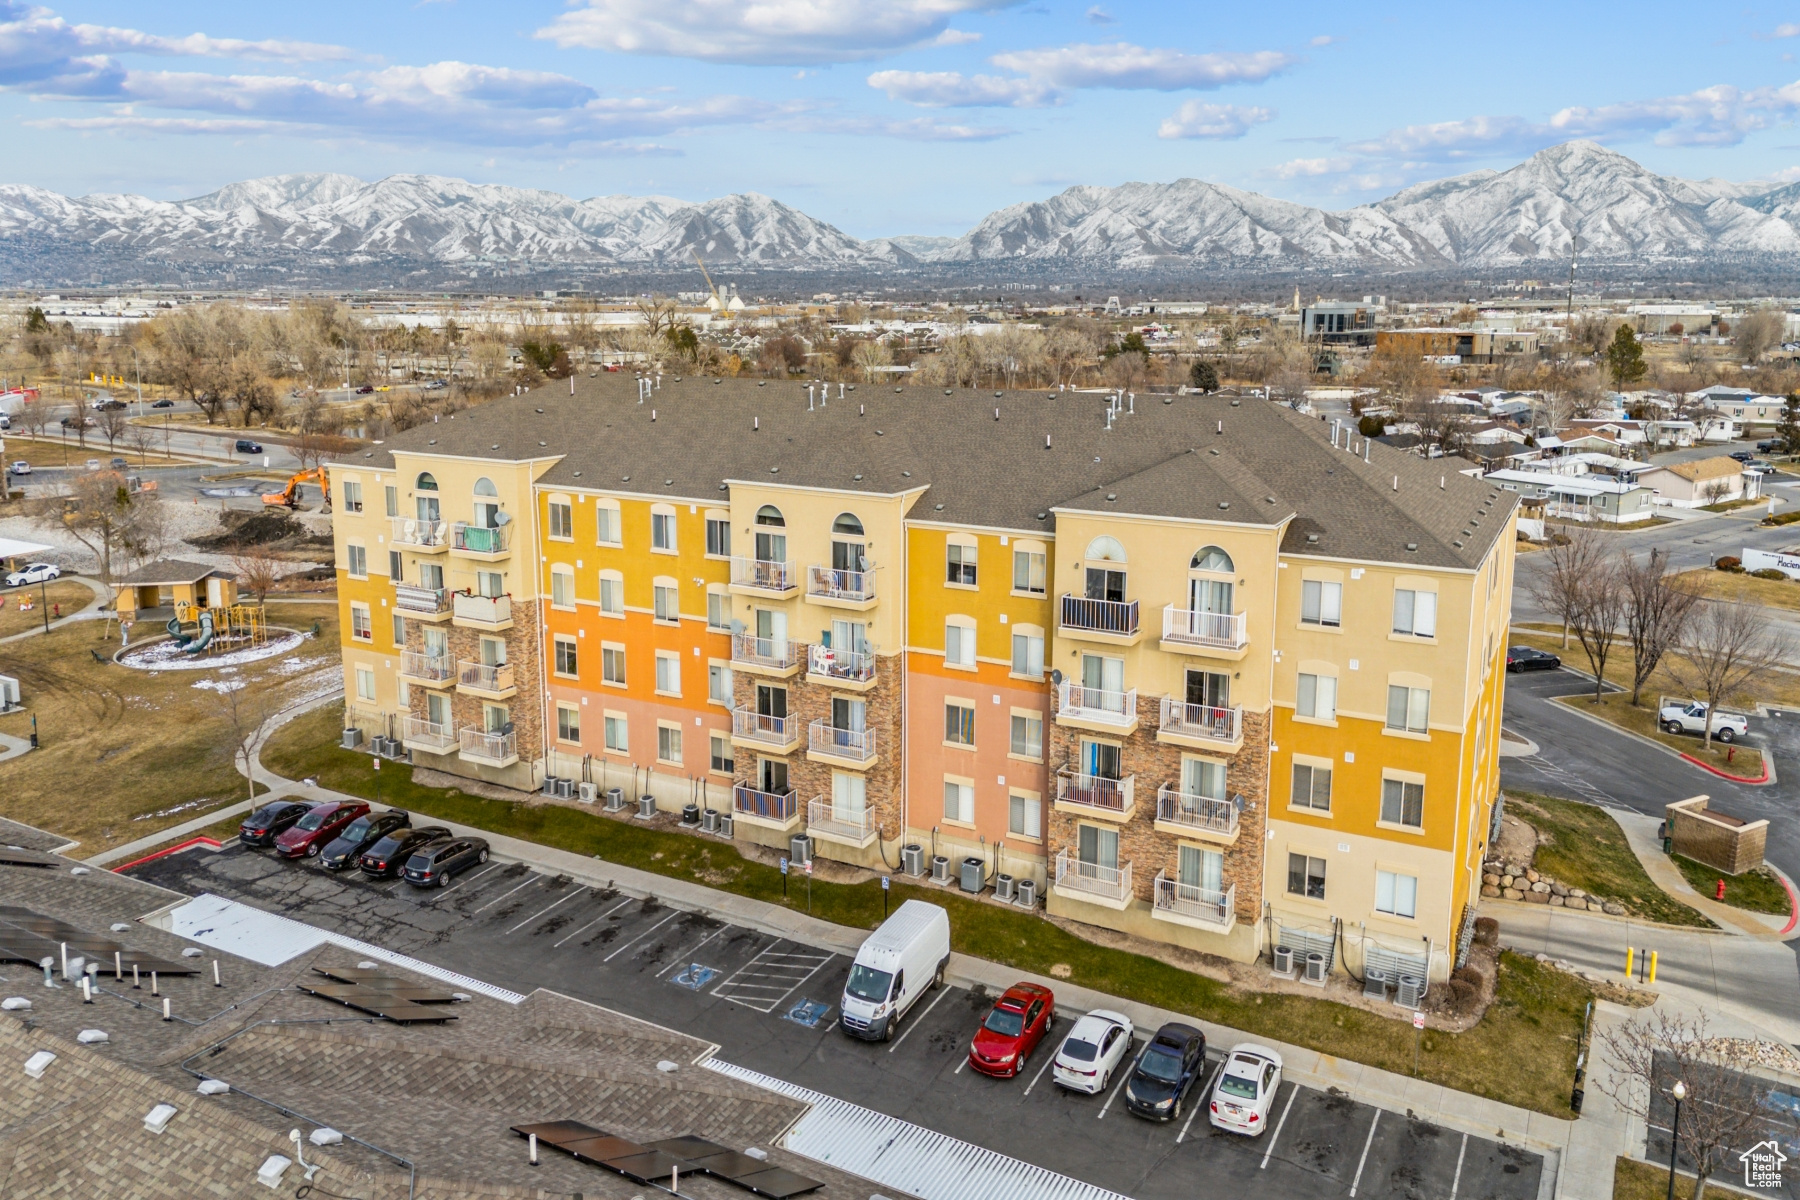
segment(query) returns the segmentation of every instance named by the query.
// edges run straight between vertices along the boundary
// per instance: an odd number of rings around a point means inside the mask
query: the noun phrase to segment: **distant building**
[[[1375,329],[1379,306],[1368,303],[1328,301],[1302,308],[1300,315],[1300,333],[1304,339],[1318,339],[1330,344],[1366,346],[1375,344],[1376,336]]]
[[[1742,499],[1754,499],[1760,495],[1761,473],[1746,470],[1738,461],[1724,456],[1658,466],[1639,474],[1640,481],[1656,491],[1660,503],[1682,508],[1694,508]]]
[[[1535,331],[1474,330],[1443,327],[1387,330],[1377,332],[1373,341],[1377,352],[1387,351],[1403,355],[1412,354],[1425,358],[1480,364],[1535,358],[1538,352],[1539,334]]]
[[[1545,517],[1596,523],[1625,524],[1648,520],[1653,516],[1651,489],[1629,479],[1600,475],[1564,476],[1541,470],[1509,468],[1491,472],[1484,477],[1486,481],[1506,490],[1520,493],[1528,503],[1536,501]]]

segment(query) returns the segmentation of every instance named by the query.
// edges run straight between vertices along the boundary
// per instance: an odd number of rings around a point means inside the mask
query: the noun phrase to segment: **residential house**
[[[1638,478],[1645,485],[1655,490],[1659,503],[1681,508],[1695,508],[1743,499],[1754,499],[1761,494],[1761,473],[1744,469],[1742,464],[1727,456],[1660,465],[1641,472]]]

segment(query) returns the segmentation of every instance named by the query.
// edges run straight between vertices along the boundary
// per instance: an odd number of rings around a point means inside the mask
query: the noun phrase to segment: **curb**
[[[1705,771],[1729,781],[1745,785],[1765,785],[1771,782],[1769,758],[1765,752],[1763,760],[1763,774],[1758,778],[1736,776],[1709,765],[1684,752],[1676,752],[1683,759]]]
[[[1757,747],[1763,754],[1765,778],[1761,780],[1742,779],[1724,774],[1680,750],[1592,714],[1581,711],[1564,700],[1591,695],[1586,691],[1555,697],[1542,697],[1545,701],[1568,713],[1689,764],[1710,774],[1749,786],[1765,786],[1773,781],[1771,756],[1761,747]]]
[[[206,836],[198,836],[172,846],[109,869],[115,873],[119,873],[136,866],[163,858],[196,846],[205,846],[213,850],[219,850],[222,844],[216,839]]]

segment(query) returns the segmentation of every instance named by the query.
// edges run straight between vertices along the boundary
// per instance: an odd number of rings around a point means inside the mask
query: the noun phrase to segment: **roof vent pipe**
[[[1128,415],[1135,415],[1135,393],[1133,392],[1128,394],[1128,400],[1129,404],[1128,411]]]
[[[1366,464],[1370,461],[1371,447],[1371,439],[1365,437],[1363,444],[1363,459]]]
[[[1216,433],[1222,435],[1222,420],[1219,420],[1217,423]]]

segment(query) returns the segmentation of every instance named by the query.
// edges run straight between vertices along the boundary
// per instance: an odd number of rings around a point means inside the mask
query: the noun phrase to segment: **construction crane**
[[[698,252],[697,248],[690,248],[711,294],[711,306],[715,311],[724,312],[727,307],[724,299],[710,277]]]
[[[300,489],[305,483],[312,483],[320,487],[323,495],[322,513],[331,513],[331,502],[328,476],[323,468],[312,468],[294,474],[280,492],[262,494],[263,505],[285,507],[293,511],[299,507]]]

